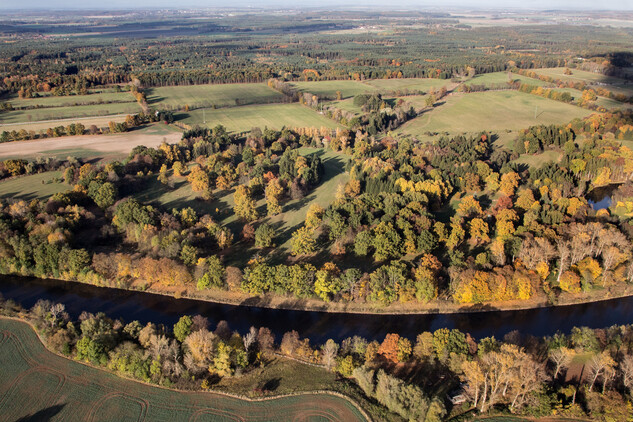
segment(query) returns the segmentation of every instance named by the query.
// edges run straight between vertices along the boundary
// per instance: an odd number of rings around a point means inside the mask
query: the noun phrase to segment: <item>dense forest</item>
[[[225,16],[191,20],[148,17],[105,27],[104,34],[90,36],[99,27],[69,18],[74,32],[82,37],[60,38],[64,25],[22,25],[10,20],[0,27],[0,34],[19,34],[20,38],[4,45],[0,55],[0,90],[30,96],[43,92],[61,95],[85,93],[88,89],[108,84],[128,83],[136,79],[145,86],[186,85],[207,83],[262,82],[272,78],[291,80],[365,79],[399,77],[429,77],[447,79],[474,71],[478,74],[506,70],[513,66],[523,69],[571,65],[577,58],[590,59],[586,66],[602,66],[609,74],[631,62],[632,33],[626,29],[575,26],[463,27],[445,16],[413,15],[411,23],[403,23],[397,13],[392,16],[341,17],[315,19],[307,13],[300,13],[282,22],[270,16],[256,14],[229,18]],[[374,26],[393,26],[393,32],[376,35],[345,30]],[[158,38],[151,36],[158,26],[161,30]]]

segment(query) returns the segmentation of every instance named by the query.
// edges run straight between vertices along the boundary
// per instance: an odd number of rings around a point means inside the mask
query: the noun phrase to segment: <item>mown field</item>
[[[118,377],[114,375],[53,354],[44,348],[30,326],[22,322],[0,318],[0,412],[3,420],[55,421],[68,420],[101,421],[174,421],[178,420],[201,421],[249,421],[290,420],[319,421],[327,420],[364,421],[364,417],[352,402],[341,397],[325,394],[307,394],[263,401],[251,402],[214,393],[196,392],[178,392],[151,386]]]
[[[581,118],[591,114],[590,110],[536,96],[515,91],[494,91],[487,92],[464,94],[455,94],[447,97],[434,109],[406,123],[398,129],[398,132],[422,138],[426,132],[447,132],[451,134],[477,132],[485,130],[492,131],[517,130],[538,124],[558,124],[567,122],[575,118]]]
[[[178,109],[187,105],[192,108],[201,105],[207,107],[220,107],[266,103],[276,102],[282,99],[283,95],[269,87],[264,83],[251,83],[247,84],[224,84],[159,87],[147,89],[147,100],[150,105],[159,109]]]
[[[132,103],[136,102],[135,98],[128,92],[103,92],[86,95],[60,96],[46,96],[35,98],[22,99],[15,97],[6,100],[11,103],[14,108],[33,107],[65,107],[76,106],[91,103]]]
[[[185,113],[177,114],[176,118],[183,123],[194,126],[198,125],[212,128],[218,125],[224,125],[229,132],[238,132],[249,131],[255,127],[280,129],[285,126],[290,127],[322,127],[335,128],[339,126],[333,121],[313,110],[295,103],[296,104],[283,104],[255,105],[217,109],[198,109]]]
[[[121,159],[127,156],[132,149],[140,144],[150,147],[157,147],[164,141],[171,143],[176,143],[182,138],[182,132],[164,124],[157,123],[142,128],[123,133],[100,135],[94,135],[72,136],[37,140],[19,141],[4,143],[0,143],[0,159],[17,158],[30,159],[51,157],[63,159],[69,156],[104,160]],[[6,182],[0,182],[1,185]]]
[[[23,123],[85,117],[124,114],[132,114],[139,113],[141,109],[137,102],[128,102],[126,103],[115,103],[73,106],[67,107],[53,107],[23,110],[17,110],[0,113],[0,124]]]

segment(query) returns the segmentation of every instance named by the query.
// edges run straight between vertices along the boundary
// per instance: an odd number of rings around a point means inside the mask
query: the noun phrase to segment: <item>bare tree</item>
[[[633,391],[633,356],[629,355],[625,355],[620,364],[620,369],[622,376],[622,380],[623,384],[629,391]]]
[[[326,368],[330,369],[334,366],[337,355],[339,349],[339,345],[331,339],[328,339],[322,349],[323,353],[322,357],[322,361]]]
[[[65,313],[65,305],[60,303],[56,303],[50,307],[51,321],[51,326],[53,326],[57,324],[59,318],[63,317]]]
[[[557,249],[559,257],[559,270],[557,278],[558,283],[562,274],[569,266],[570,253],[570,249],[569,242],[561,240],[557,245]]]
[[[567,369],[571,362],[573,354],[573,351],[565,347],[561,347],[550,352],[549,356],[549,360],[553,362],[555,366],[555,372],[553,378],[555,381],[561,369]]]
[[[597,379],[601,376],[603,376],[603,391],[608,380],[612,375],[614,373],[615,363],[607,351],[603,351],[603,352],[593,357],[590,363],[590,371],[591,381],[589,391],[592,391],[594,385]]]
[[[258,333],[257,329],[251,325],[249,333],[246,334],[243,339],[244,347],[247,352],[248,352],[253,344],[257,341]]]

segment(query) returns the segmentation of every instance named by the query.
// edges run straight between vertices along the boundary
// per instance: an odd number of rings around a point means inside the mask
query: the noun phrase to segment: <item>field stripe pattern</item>
[[[336,395],[326,394],[305,394],[259,401],[250,401],[215,393],[193,392],[181,392],[160,388],[118,377],[110,373],[55,355],[46,349],[28,324],[14,320],[0,319],[0,414],[3,420],[18,420],[25,417],[30,420],[135,421],[255,421],[278,420],[311,421],[363,421],[367,420],[352,402]]]

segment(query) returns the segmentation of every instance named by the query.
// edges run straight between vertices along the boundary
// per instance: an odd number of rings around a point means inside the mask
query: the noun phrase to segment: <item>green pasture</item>
[[[25,123],[47,121],[62,119],[68,119],[97,116],[124,114],[135,114],[141,111],[140,106],[135,102],[127,103],[115,103],[65,107],[55,107],[25,110],[17,110],[0,113],[0,125],[16,123]],[[47,127],[59,125],[56,122],[51,122]]]
[[[23,176],[18,177],[2,181],[0,181],[0,198],[7,199],[19,199],[28,201],[34,199],[38,199],[45,200],[57,193],[70,190],[72,187],[64,183],[55,182],[54,179],[61,177],[61,172],[56,171]]]
[[[296,104],[283,104],[255,105],[217,109],[199,109],[176,115],[177,119],[186,124],[193,126],[198,125],[212,128],[219,124],[225,126],[229,132],[239,132],[248,131],[255,127],[280,129],[284,127],[322,127],[335,128],[339,126],[332,120],[307,107]]]
[[[482,85],[488,87],[493,87],[508,83],[508,72],[494,72],[484,74],[476,75],[465,83],[465,85]],[[512,73],[511,77],[513,81],[519,80],[517,81],[531,85],[549,87],[553,86],[553,84]]]
[[[251,83],[247,84],[216,84],[161,87],[147,89],[147,100],[150,105],[159,109],[180,109],[187,105],[192,108],[200,106],[209,107],[221,107],[276,102],[282,99],[283,95],[269,87],[264,83]]]
[[[115,422],[136,420],[159,421],[219,421],[242,420],[248,421],[289,420],[308,420],[312,421],[329,420],[364,421],[364,417],[352,402],[343,398],[326,394],[306,394],[263,401],[251,402],[211,392],[188,392],[165,389],[121,378],[113,374],[56,355],[46,350],[28,324],[14,320],[0,319],[0,413],[6,421],[31,420],[59,421],[64,420],[109,421]],[[284,382],[293,382],[280,379],[285,374],[276,372],[273,378],[254,379],[248,387],[249,394],[260,384],[274,379],[279,392]],[[302,374],[326,371],[299,364],[303,370],[293,371]]]
[[[565,123],[575,118],[582,118],[592,113],[576,106],[536,96],[515,91],[491,91],[476,93],[451,95],[442,100],[435,108],[408,122],[399,128],[397,132],[418,137],[424,136],[425,132],[446,132],[450,134],[477,132],[485,130],[493,132],[497,131],[516,130],[539,124],[558,124]]]
[[[71,107],[89,103],[136,103],[135,98],[128,92],[105,92],[85,95],[63,96],[46,96],[37,98],[21,99],[16,97],[8,100],[14,108],[33,107]]]
[[[341,92],[343,98],[349,98],[360,94],[377,92],[376,88],[370,85],[356,81],[344,80],[336,80],[334,81],[302,82],[292,82],[291,85],[297,88],[302,92],[308,92],[317,96],[335,99],[337,91]]]

